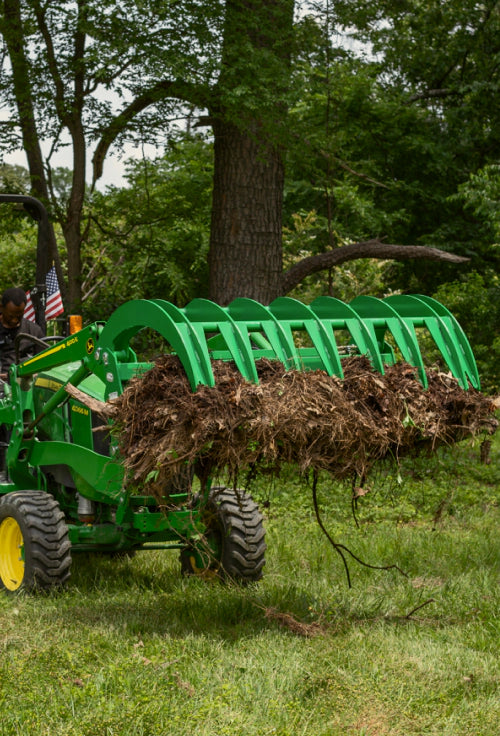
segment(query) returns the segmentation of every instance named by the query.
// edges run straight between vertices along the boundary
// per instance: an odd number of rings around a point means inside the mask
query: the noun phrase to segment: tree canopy
[[[82,249],[92,223],[90,192],[94,190],[112,145],[119,148],[125,141],[167,143],[179,135],[180,126],[207,125],[215,141],[209,252],[209,295],[222,302],[243,293],[267,301],[292,284],[282,275],[282,201],[284,188],[286,225],[294,209],[317,210],[326,226],[309,258],[347,243],[386,242],[385,252],[406,259],[408,254],[387,245],[438,245],[454,251],[456,243],[445,234],[453,208],[458,211],[463,204],[450,198],[471,174],[488,162],[496,141],[483,121],[480,153],[474,145],[483,115],[475,114],[474,99],[468,102],[463,144],[451,145],[450,129],[458,130],[457,97],[483,96],[495,87],[495,64],[485,58],[494,51],[495,8],[472,3],[470,17],[456,3],[443,13],[442,33],[433,32],[433,15],[419,3],[407,3],[410,21],[399,3],[340,2],[296,3],[291,0],[239,0],[165,3],[158,0],[96,3],[92,0],[44,3],[40,0],[3,0],[0,6],[0,29],[5,57],[0,80],[0,98],[11,117],[0,127],[0,143],[5,151],[22,144],[27,154],[32,192],[48,203],[65,239],[69,306],[82,301]],[[71,179],[61,198],[52,164],[54,153],[67,145],[72,153]],[[422,61],[421,42],[436,50],[436,69],[455,63],[440,88],[448,93],[437,96],[435,79]],[[372,46],[373,56],[364,58],[335,41],[335,31],[352,25],[359,40]],[[461,77],[456,59],[461,42],[470,42],[463,68]],[[90,186],[86,181],[89,154],[93,162]],[[436,174],[449,185],[439,194]],[[309,263],[311,273],[329,258]],[[51,252],[57,261],[59,255],[54,240]]]

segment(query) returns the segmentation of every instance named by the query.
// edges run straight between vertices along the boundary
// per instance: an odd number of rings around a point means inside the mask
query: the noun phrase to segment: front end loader
[[[290,298],[278,298],[267,307],[248,298],[237,299],[225,308],[205,299],[195,299],[182,309],[162,299],[129,301],[118,308],[105,323],[93,323],[11,367],[0,401],[0,421],[5,452],[0,484],[0,587],[10,592],[61,587],[69,578],[72,555],[87,551],[105,555],[131,555],[140,550],[179,549],[182,573],[207,577],[216,576],[244,584],[260,580],[265,562],[265,536],[262,516],[254,500],[244,491],[204,483],[199,494],[192,491],[192,469],[187,466],[174,487],[165,488],[164,500],[129,482],[116,433],[98,409],[122,395],[130,381],[150,370],[153,364],[139,360],[130,343],[146,327],[159,333],[169,351],[178,357],[194,393],[200,385],[214,386],[213,360],[230,361],[248,382],[258,383],[256,361],[263,358],[281,362],[285,370],[322,370],[331,376],[343,377],[342,363],[346,356],[367,356],[373,368],[381,373],[400,356],[413,366],[425,388],[427,380],[417,335],[422,327],[433,339],[449,369],[463,388],[479,387],[479,378],[468,340],[452,315],[440,304],[425,296],[394,296],[383,300],[361,296],[348,305],[331,297],[320,297],[308,306]]]

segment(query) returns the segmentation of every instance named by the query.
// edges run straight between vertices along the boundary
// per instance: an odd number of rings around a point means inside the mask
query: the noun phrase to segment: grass
[[[478,448],[463,445],[433,458],[405,462],[399,472],[382,467],[366,485],[372,491],[358,500],[357,526],[352,515],[349,488],[333,486],[323,477],[318,492],[320,514],[331,536],[372,565],[397,565],[404,571],[368,569],[349,559],[353,588],[348,588],[342,562],[317,525],[308,487],[291,472],[275,485],[260,481],[251,490],[265,509],[268,549],[265,577],[260,584],[246,589],[180,578],[176,553],[149,552],[124,561],[75,556],[72,579],[64,592],[42,597],[0,595],[0,734],[31,736],[193,736],[263,736],[270,733],[282,736],[496,736],[500,719],[499,676],[500,547],[498,497],[500,482],[500,440],[496,437],[490,466],[480,465]]]

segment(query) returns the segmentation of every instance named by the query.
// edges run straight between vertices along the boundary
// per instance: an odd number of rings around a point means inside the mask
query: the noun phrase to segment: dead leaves
[[[319,622],[303,623],[290,614],[278,611],[273,608],[266,608],[264,611],[265,616],[268,620],[276,622],[282,627],[297,635],[308,638],[317,636],[324,633],[324,629]]]

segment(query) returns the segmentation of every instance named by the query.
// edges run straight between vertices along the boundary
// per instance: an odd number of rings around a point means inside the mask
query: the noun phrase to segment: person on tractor
[[[35,340],[20,340],[16,355],[16,338],[18,334],[29,335],[39,340],[45,336],[39,325],[23,317],[27,299],[25,291],[18,287],[13,287],[4,291],[1,298],[0,311],[0,378],[5,379],[12,363],[23,360],[41,349]]]

